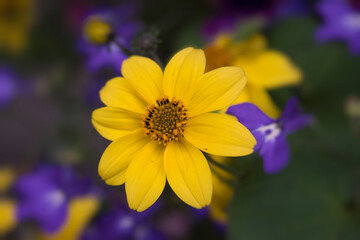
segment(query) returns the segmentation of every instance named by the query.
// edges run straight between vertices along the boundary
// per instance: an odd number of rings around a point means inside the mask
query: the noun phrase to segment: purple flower
[[[290,150],[286,138],[289,133],[302,128],[310,124],[313,118],[308,114],[301,114],[301,111],[299,107],[297,98],[292,97],[288,102],[282,114],[279,119],[272,119],[265,114],[256,106],[250,103],[245,103],[233,106],[228,109],[227,113],[234,115],[238,120],[241,123],[249,129],[257,140],[257,144],[254,150],[259,152],[263,159],[263,163],[264,171],[268,174],[273,174],[279,172],[287,166],[290,156]]]
[[[135,5],[125,4],[118,8],[110,10],[98,10],[88,15],[83,22],[83,29],[78,48],[87,58],[86,63],[87,69],[94,72],[106,66],[111,67],[118,73],[120,73],[121,64],[128,56],[128,50],[131,50],[131,42],[136,33],[140,30],[141,25],[138,21],[131,20],[136,11]]]
[[[145,239],[153,240],[164,239],[163,235],[152,226],[148,218],[152,216],[151,209],[149,214],[138,213],[129,209],[125,208],[119,208],[110,211],[100,216],[98,220],[90,227],[85,231],[82,237],[82,240],[109,240],[124,239],[147,240]]]
[[[254,31],[258,30],[277,19],[296,15],[300,15],[309,12],[310,5],[308,0],[255,0],[237,1],[228,0],[224,1],[215,2],[217,13],[209,19],[204,22],[202,29],[202,35],[205,41],[211,41],[217,34],[228,33],[232,33],[237,34],[243,30],[247,31],[250,29]]]
[[[303,14],[308,13],[310,9],[310,5],[309,0],[278,0],[276,4],[274,11],[274,14],[279,18],[284,18]]]
[[[254,24],[263,26],[267,22],[269,21],[269,16],[268,12],[263,11],[253,12],[244,12],[234,9],[236,10],[227,10],[216,15],[210,18],[205,21],[202,27],[202,35],[205,41],[211,42],[218,34],[227,34],[236,32],[237,30],[245,24]]]
[[[29,220],[36,222],[45,233],[54,233],[62,226],[66,219],[68,211],[68,204],[71,199],[77,196],[83,195],[89,192],[91,187],[89,179],[79,179],[72,170],[69,168],[57,166],[41,166],[36,170],[17,179],[14,188],[18,201],[17,214],[17,218],[19,222]]]
[[[8,70],[4,68],[0,68],[0,107],[6,106],[15,96],[16,92],[16,84],[15,79],[12,73]]]
[[[352,5],[349,1],[343,0],[323,0],[317,5],[317,9],[319,13],[323,19],[323,23],[317,30],[316,35],[316,39],[321,42],[332,40],[342,40],[347,42],[349,46],[351,52],[355,54],[360,54],[360,10],[355,8],[355,5]]]

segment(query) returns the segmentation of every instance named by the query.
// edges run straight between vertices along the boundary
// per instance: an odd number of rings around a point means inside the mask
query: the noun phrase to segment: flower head
[[[272,119],[262,112],[259,108],[252,104],[246,103],[241,104],[230,107],[227,112],[235,116],[244,125],[251,130],[257,141],[257,144],[254,150],[259,150],[260,155],[263,157],[264,165],[264,171],[269,174],[277,173],[278,172],[285,168],[289,161],[290,155],[290,150],[286,138],[289,133],[304,127],[311,123],[312,117],[307,114],[301,114],[298,105],[297,106],[298,100],[295,98],[291,98],[288,102],[280,118],[276,119]]]
[[[70,168],[51,166],[43,166],[32,172],[20,177],[15,181],[14,189],[17,196],[16,217],[18,222],[29,220],[35,221],[46,234],[53,234],[60,230],[63,225],[66,224],[66,220],[72,220],[69,216],[70,211],[69,210],[76,202],[78,197],[89,194],[90,188],[90,183],[88,179],[79,179]]]
[[[275,118],[279,116],[279,111],[277,107],[273,102],[267,90],[273,89],[285,86],[298,84],[301,79],[301,72],[291,61],[287,56],[280,52],[273,50],[267,49],[267,44],[265,38],[259,34],[255,34],[247,39],[240,41],[235,41],[231,35],[219,35],[214,42],[210,44],[205,48],[205,52],[207,60],[207,70],[211,70],[218,67],[229,65],[237,66],[243,68],[246,73],[248,79],[248,83],[245,88],[242,94],[235,100],[233,104],[237,104],[245,102],[249,102],[254,104],[271,117]]]
[[[26,45],[28,32],[33,21],[33,14],[34,6],[36,2],[35,0],[2,0],[0,3],[0,49],[3,50],[8,51],[11,53],[16,54],[22,51]]]
[[[83,29],[81,39],[79,46],[80,50],[88,57],[87,66],[90,71],[96,71],[106,66],[110,66],[117,72],[119,72],[122,61],[127,58],[127,52],[131,45],[131,41],[134,36],[140,29],[140,23],[130,19],[134,13],[134,6],[130,5],[124,5],[117,9],[112,11],[108,10],[98,11],[95,13],[88,15],[83,24]]]
[[[93,124],[100,134],[113,142],[108,147],[101,158],[99,166],[99,174],[109,185],[120,185],[124,183],[130,208],[140,211],[145,210],[155,202],[161,194],[167,181],[176,194],[186,203],[196,208],[204,207],[210,203],[212,192],[211,172],[208,164],[201,151],[217,155],[234,156],[240,156],[252,153],[256,142],[249,130],[239,123],[232,116],[213,112],[228,106],[238,97],[246,83],[246,78],[242,69],[237,67],[223,67],[204,74],[205,66],[205,56],[202,50],[186,48],[175,55],[170,61],[163,72],[155,62],[145,57],[133,56],[123,62],[122,69],[123,78],[119,77],[110,80],[100,92],[100,97],[107,107],[95,110],[92,117]]]
[[[81,239],[86,240],[94,240],[101,239],[105,240],[128,239],[150,239],[148,240],[157,239],[165,239],[160,232],[156,231],[154,227],[150,218],[151,214],[145,217],[141,214],[122,207],[117,208],[112,210],[101,215],[99,219],[86,229]]]
[[[352,53],[356,54],[360,54],[360,9],[356,9],[355,5],[352,5],[351,1],[341,0],[328,0],[326,1],[320,1],[317,7],[318,11],[323,18],[324,22],[318,29],[316,35],[317,40],[322,42],[332,40],[343,40],[347,42],[349,46]]]

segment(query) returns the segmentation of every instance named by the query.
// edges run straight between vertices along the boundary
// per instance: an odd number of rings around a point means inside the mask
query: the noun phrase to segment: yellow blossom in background
[[[159,66],[151,59],[134,55],[122,63],[122,77],[111,79],[100,92],[100,97],[106,107],[95,110],[92,116],[93,125],[102,136],[113,141],[104,152],[99,164],[99,174],[109,185],[121,185],[125,183],[125,187],[128,203],[131,209],[143,211],[152,205],[160,196],[165,186],[166,180],[178,197],[188,204],[196,208],[201,208],[210,204],[213,190],[209,164],[201,151],[216,155],[231,156],[242,156],[252,153],[256,142],[250,131],[241,124],[233,117],[225,114],[213,112],[227,107],[238,98],[247,81],[243,70],[238,67],[223,67],[205,73],[206,59],[203,51],[191,48],[186,48],[176,54],[170,61],[163,72]]]
[[[13,54],[17,54],[23,50],[27,42],[27,36],[31,25],[33,20],[33,16],[34,6],[35,0],[1,0],[0,3],[0,50],[8,51]]]
[[[15,177],[15,172],[10,168],[0,168],[0,194],[6,192],[11,185],[13,184]]]
[[[257,34],[241,42],[235,42],[230,35],[221,35],[216,38],[214,42],[209,45],[205,48],[205,52],[207,60],[207,65],[206,70],[208,71],[218,67],[231,65],[241,67],[245,72],[248,79],[248,83],[243,92],[234,102],[234,104],[245,102],[250,102],[256,105],[268,115],[274,118],[278,117],[280,113],[278,109],[267,92],[267,90],[274,89],[279,87],[295,85],[301,82],[301,71],[292,63],[290,59],[282,53],[275,50],[267,49],[267,44],[265,38],[261,35]]]
[[[235,190],[235,186],[237,182],[237,179],[235,175],[224,170],[214,164],[210,164],[212,171],[213,190],[213,194],[212,201],[209,207],[209,213],[211,218],[215,221],[222,224],[226,224],[228,220],[227,209],[230,202],[234,194]],[[227,165],[230,159],[226,157],[216,156],[212,155],[211,158],[215,161],[223,165]]]
[[[0,237],[10,231],[15,227],[16,221],[16,205],[14,201],[10,199],[6,198],[1,198],[1,195],[5,193],[13,183],[15,178],[15,173],[11,168],[3,167],[5,168],[0,168]]]
[[[100,16],[95,15],[88,18],[85,23],[84,30],[83,28],[83,33],[86,39],[90,42],[94,44],[105,44],[107,41],[113,30],[110,25],[109,23]]]
[[[89,196],[76,197],[70,201],[69,206],[68,215],[66,220],[64,224],[56,233],[49,235],[42,234],[38,237],[43,240],[75,240],[79,239],[85,228],[96,213],[98,211],[100,203],[99,199],[97,197],[89,195]]]
[[[16,221],[16,205],[14,201],[13,200],[5,199],[0,199],[0,237],[10,231],[15,227]]]
[[[267,44],[265,39],[262,35],[257,34],[241,42],[236,42],[228,35],[223,34],[217,37],[214,41],[205,48],[205,53],[207,60],[206,71],[210,71],[215,68],[232,65],[243,68],[248,79],[248,82],[241,94],[232,104],[238,104],[244,102],[250,102],[262,109],[265,113],[274,118],[278,117],[280,112],[271,98],[267,91],[279,87],[295,85],[301,82],[301,72],[285,55],[277,51],[267,49]],[[211,165],[213,171],[212,178],[214,185],[213,200],[209,209],[211,218],[219,222],[226,223],[227,219],[227,208],[234,194],[234,185],[236,181],[235,176],[221,169],[214,165]],[[212,155],[210,157],[221,164],[226,165],[229,158]],[[224,108],[222,112],[227,111]]]

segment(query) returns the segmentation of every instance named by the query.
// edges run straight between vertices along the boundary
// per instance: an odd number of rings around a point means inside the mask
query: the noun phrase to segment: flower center
[[[187,111],[184,106],[182,102],[172,98],[171,102],[168,97],[164,97],[157,100],[157,106],[153,105],[148,107],[148,110],[143,119],[142,123],[145,129],[145,133],[160,144],[162,144],[165,146],[170,142],[174,140],[178,140],[181,135],[182,137],[187,121]]]
[[[272,141],[273,141],[279,136],[281,132],[281,129],[279,125],[280,124],[274,123],[271,124],[262,126],[256,129],[256,131],[260,131],[261,133],[261,134],[265,135],[265,142]]]
[[[108,42],[109,38],[112,34],[112,28],[110,24],[102,18],[99,16],[93,16],[88,19],[87,19],[84,26],[84,34],[87,40],[92,43],[95,44],[104,44]]]
[[[207,46],[204,50],[206,58],[206,72],[221,67],[231,65],[231,57],[225,49],[221,47],[215,46],[209,45],[211,46]]]
[[[358,13],[354,14],[348,15],[343,18],[343,23],[345,26],[346,27],[351,30],[360,30],[360,13]]]

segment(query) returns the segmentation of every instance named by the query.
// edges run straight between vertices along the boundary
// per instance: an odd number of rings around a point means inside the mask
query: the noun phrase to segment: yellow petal
[[[226,107],[233,103],[235,99],[239,96],[245,85],[247,81],[244,71],[240,68],[236,67],[223,67],[211,71],[204,74],[199,81],[196,87],[197,90],[195,91],[191,100],[185,107],[188,108],[190,116],[194,116],[198,115],[202,113],[209,112],[221,109]]]
[[[276,88],[278,87],[292,85],[300,83],[301,79],[301,73],[299,69],[292,63],[288,57],[281,53],[276,51],[270,50],[266,50],[259,53],[255,55],[247,55],[239,56],[234,63],[235,66],[238,66],[243,68],[247,76],[250,83],[259,86],[267,88]]]
[[[15,174],[14,170],[13,170],[9,168],[0,168],[0,194],[6,192],[13,183],[15,179]]]
[[[186,203],[196,208],[201,208],[210,204],[212,193],[212,185],[210,169],[206,159],[201,151],[182,138],[180,141],[171,141],[166,147],[164,158],[165,170],[169,184],[176,194],[181,199]]]
[[[244,54],[253,54],[264,50],[267,46],[267,42],[264,36],[260,34],[255,34],[250,37],[240,42],[236,42],[232,41],[228,46],[229,50],[232,54],[234,57],[239,56],[244,56]]]
[[[70,201],[69,208],[69,213],[66,221],[64,226],[60,230],[54,234],[48,235],[43,235],[40,239],[49,240],[75,240],[79,239],[89,222],[98,210],[100,203],[99,199],[97,197],[90,195],[86,196],[78,197]]]
[[[235,117],[226,114],[210,113],[205,113],[190,119],[186,127],[184,133],[184,137],[192,144],[201,150],[215,155],[226,156],[244,156],[252,153],[253,149],[256,144],[256,140],[248,129],[237,121]]]
[[[113,107],[120,108],[139,113],[145,113],[147,109],[147,104],[145,100],[137,93],[129,82],[129,81],[121,77],[117,77],[108,81],[105,86],[101,89],[100,93],[100,97],[103,103],[109,107]]]
[[[92,115],[92,122],[95,128],[103,137],[112,141],[115,140],[132,132],[135,130],[142,128],[142,116],[137,113],[127,111],[122,109],[109,107],[100,108],[95,110]]]
[[[270,117],[275,119],[279,117],[280,115],[280,111],[273,101],[270,96],[267,92],[265,88],[259,87],[256,86],[251,84],[247,84],[243,91],[233,104],[233,105],[245,102],[249,102],[254,104],[257,106],[265,113]]]
[[[165,69],[164,74],[164,82],[163,80],[164,93],[171,98],[174,97],[179,100],[186,102],[186,98],[189,93],[189,91],[203,74],[204,74],[206,61],[204,53],[202,50],[190,48],[186,48],[176,54],[169,62]]]
[[[102,156],[99,165],[98,170],[99,174],[108,184],[115,185],[120,185],[124,183],[125,179],[125,174],[128,166],[135,156],[151,139],[144,135],[144,131],[141,129],[118,139],[110,144],[105,151]]]
[[[7,233],[8,232],[15,226],[16,222],[16,205],[14,201],[10,200],[1,200],[0,198],[0,236]]]
[[[158,98],[163,96],[163,92],[162,85],[163,76],[161,68],[152,60],[148,58],[139,56],[132,56],[123,62],[122,67],[122,72],[123,76],[127,79],[141,96],[146,100],[148,104],[154,104]]]
[[[165,187],[166,179],[164,168],[164,153],[165,147],[152,140],[151,142],[144,146],[142,150],[137,154],[130,164],[126,173],[126,177],[125,186],[128,203],[130,208],[138,211],[139,212],[143,211],[150,207],[159,197]]]

